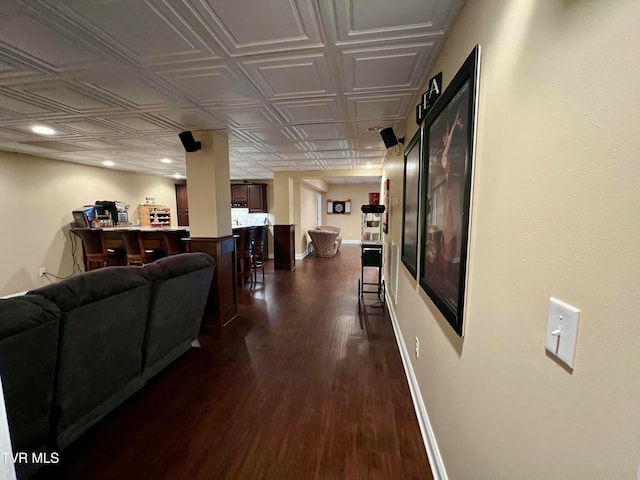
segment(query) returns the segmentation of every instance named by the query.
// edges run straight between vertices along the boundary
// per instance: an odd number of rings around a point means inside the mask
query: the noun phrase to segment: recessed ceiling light
[[[57,132],[53,129],[42,125],[36,125],[31,128],[33,132],[38,134],[45,135],[53,135]]]
[[[179,179],[183,178],[183,176],[179,173],[175,173],[173,176],[174,178]]]
[[[108,167],[112,167],[116,164],[112,161],[107,160],[107,161],[102,162],[103,165]]]
[[[168,158],[162,158],[160,161],[165,164],[169,164],[172,163],[172,160]]]
[[[367,131],[373,133],[379,132],[385,127],[377,126],[372,126],[367,129]]]

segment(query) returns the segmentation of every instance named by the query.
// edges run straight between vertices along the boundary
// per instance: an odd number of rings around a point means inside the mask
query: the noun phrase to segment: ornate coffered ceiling
[[[0,149],[97,166],[110,159],[117,169],[164,176],[185,174],[184,151],[177,134],[183,130],[220,130],[229,137],[231,178],[271,178],[276,171],[355,169],[381,166],[387,151],[378,133],[367,129],[390,126],[401,132],[404,117],[413,114],[420,88],[464,0],[80,0],[2,0],[0,7]],[[56,135],[42,136],[30,131],[35,124],[53,127]]]

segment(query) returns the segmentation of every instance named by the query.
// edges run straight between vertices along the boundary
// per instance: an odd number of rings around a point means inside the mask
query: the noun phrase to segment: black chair
[[[85,272],[99,268],[102,268],[111,265],[123,265],[124,252],[117,249],[107,249],[103,231],[98,229],[82,228],[75,228],[70,231],[81,239],[83,247],[84,268]]]

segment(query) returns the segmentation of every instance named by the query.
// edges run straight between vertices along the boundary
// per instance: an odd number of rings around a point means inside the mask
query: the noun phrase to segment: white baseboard
[[[434,480],[448,480],[447,474],[425,406],[420,391],[412,366],[409,353],[401,333],[400,329],[390,296],[389,290],[386,290],[386,302],[389,310],[393,328],[401,356],[409,386],[423,440],[431,467]]]
[[[361,240],[345,240],[343,237],[342,244],[360,244],[361,242]]]
[[[297,260],[301,260],[305,258],[305,257],[309,255],[309,252],[305,251],[304,253],[296,253],[295,255],[295,259]]]

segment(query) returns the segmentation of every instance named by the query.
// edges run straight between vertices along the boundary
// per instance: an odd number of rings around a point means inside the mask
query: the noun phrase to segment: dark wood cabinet
[[[248,193],[246,184],[231,184],[231,207],[241,207],[246,208],[248,205]]]
[[[176,192],[176,196],[177,218],[178,226],[189,226],[188,196],[187,191],[187,185],[182,185],[176,184],[175,187]]]
[[[249,213],[263,213],[267,212],[266,197],[266,185],[262,184],[247,184],[248,198],[248,203]]]
[[[249,213],[267,213],[266,188],[266,184],[231,184],[231,206],[234,208],[248,208]]]
[[[278,269],[295,270],[295,225],[291,224],[292,225],[274,225],[274,268]]]

